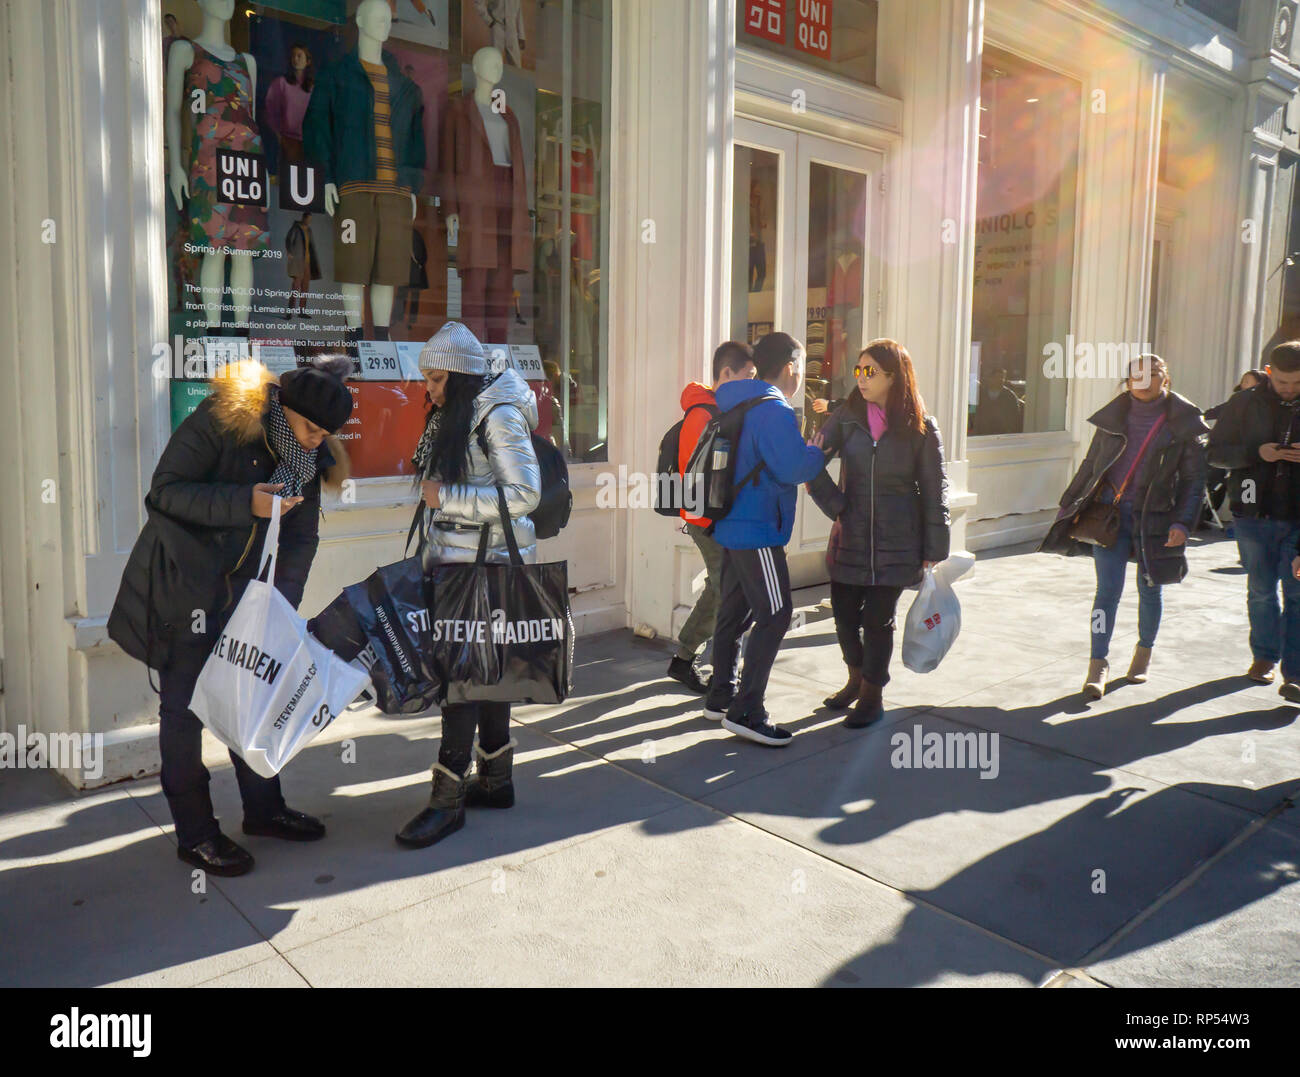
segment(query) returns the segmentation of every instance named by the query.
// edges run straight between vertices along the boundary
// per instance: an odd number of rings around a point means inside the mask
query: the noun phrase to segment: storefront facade
[[[523,5],[513,36],[475,25],[476,3],[396,4],[389,50],[429,107],[415,138],[453,160],[443,121],[482,76],[471,65],[484,43],[505,55],[500,84],[518,125],[532,260],[505,298],[473,299],[476,268],[448,233],[439,166],[427,158],[406,185],[424,257],[395,297],[335,266],[338,221],[314,208],[306,232],[322,263],[318,279],[302,255],[303,205],[284,208],[296,138],[291,122],[262,137],[270,208],[254,218],[254,301],[214,316],[200,242],[187,266],[176,249],[201,224],[181,219],[172,159],[196,160],[195,124],[172,114],[168,83],[193,90],[193,61],[170,73],[170,37],[198,38],[204,10],[191,1],[7,2],[0,6],[14,82],[0,126],[0,162],[14,192],[0,234],[14,257],[0,300],[14,336],[0,426],[6,457],[0,537],[4,727],[105,735],[104,782],[156,767],[156,703],[142,670],[108,641],[103,626],[142,516],[141,499],[166,436],[202,388],[172,353],[246,323],[272,362],[292,362],[347,339],[357,350],[356,482],[343,500],[327,505],[304,613],[400,552],[414,498],[405,462],[423,403],[409,379],[412,348],[448,316],[480,317],[500,357],[530,374],[552,438],[568,452],[575,502],[571,524],[542,554],[567,561],[579,634],[644,625],[666,634],[679,627],[702,580],[693,545],[645,504],[646,476],[687,381],[703,380],[716,343],[781,328],[808,342],[809,397],[798,403],[810,432],[818,422],[810,400],[844,395],[858,348],[879,335],[906,343],[948,456],[955,549],[981,550],[1038,538],[1088,440],[1087,417],[1116,391],[1119,356],[1150,347],[1170,359],[1177,389],[1205,406],[1218,401],[1288,319],[1295,136],[1286,111],[1299,82],[1284,17],[1294,5],[1136,0],[1089,6],[1045,0],[761,0],[565,0]],[[253,56],[263,95],[293,68],[301,45],[323,71],[354,47],[357,3],[297,1],[243,6],[229,26],[233,51]],[[790,553],[795,585],[821,583],[828,522],[802,496]],[[294,260],[318,314],[285,313]]]

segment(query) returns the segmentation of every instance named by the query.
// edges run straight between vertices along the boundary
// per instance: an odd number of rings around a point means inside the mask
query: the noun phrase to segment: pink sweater
[[[266,118],[269,125],[279,136],[302,140],[302,122],[312,94],[298,85],[289,83],[284,75],[274,80],[268,89],[266,100]]]

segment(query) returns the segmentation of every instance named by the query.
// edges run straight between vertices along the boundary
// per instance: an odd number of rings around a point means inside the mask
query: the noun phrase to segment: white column
[[[978,111],[983,24],[983,0],[929,0],[905,5],[902,84],[904,142],[891,183],[897,192],[898,218],[889,324],[914,357],[926,404],[939,422],[947,456],[953,508],[953,550],[965,547],[965,514],[975,502],[967,483],[966,432],[979,123]]]
[[[711,350],[725,337],[724,319],[729,288],[731,159],[734,87],[734,4],[729,0],[629,0],[618,5],[615,78],[621,99],[619,140],[613,182],[623,194],[627,214],[611,277],[616,322],[611,345],[624,378],[620,406],[628,451],[621,458],[629,473],[652,474],[661,434],[680,417],[679,396],[686,382],[706,379]],[[633,508],[628,517],[627,602],[631,624],[650,624],[661,634],[670,633],[674,605],[689,600],[678,586],[688,563],[698,565],[696,549],[671,521],[645,508]]]

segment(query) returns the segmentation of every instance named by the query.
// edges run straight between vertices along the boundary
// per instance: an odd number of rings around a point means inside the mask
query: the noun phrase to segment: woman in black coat
[[[845,724],[856,729],[867,726],[883,717],[882,689],[888,682],[896,606],[902,590],[920,583],[924,569],[948,558],[950,538],[948,491],[941,439],[935,421],[925,413],[908,351],[894,340],[877,339],[863,350],[854,369],[857,387],[827,421],[818,438],[829,459],[838,454],[843,461],[839,489],[824,475],[808,487],[815,500],[834,521],[827,553],[833,616],[849,678],[843,690],[824,701],[831,709],[844,709],[857,700]]]
[[[1061,511],[1039,549],[1046,552],[1093,555],[1098,587],[1091,614],[1091,657],[1083,691],[1087,698],[1100,699],[1104,692],[1108,650],[1128,562],[1138,564],[1139,638],[1127,676],[1133,683],[1145,681],[1162,610],[1161,586],[1181,582],[1187,573],[1186,538],[1199,521],[1206,477],[1205,435],[1208,429],[1196,405],[1172,391],[1167,366],[1159,356],[1143,355],[1132,362],[1123,392],[1089,419],[1096,429],[1086,457],[1061,499]],[[1109,548],[1071,538],[1078,516],[1095,502],[1114,503],[1119,494],[1119,536]]]
[[[209,776],[201,757],[201,721],[188,709],[194,687],[211,648],[258,568],[258,555],[277,492],[284,498],[275,585],[296,608],[317,548],[322,478],[339,484],[346,476],[346,455],[331,434],[343,426],[352,411],[352,397],[341,376],[345,361],[287,372],[279,382],[258,363],[235,363],[212,382],[212,393],[173,433],[158,462],[145,502],[147,521],[129,558],[107,626],[109,635],[127,653],[159,672],[161,781],[176,827],[179,859],[216,875],[240,875],[253,868],[252,856],[220,832],[209,794]],[[232,751],[231,757],[244,803],[244,833],[301,841],[324,837],[321,822],[286,807],[278,778],[261,779]]]

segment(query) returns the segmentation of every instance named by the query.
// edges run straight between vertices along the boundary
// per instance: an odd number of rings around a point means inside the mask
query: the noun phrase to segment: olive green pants
[[[713,635],[720,598],[720,589],[723,555],[723,548],[698,525],[688,523],[685,529],[699,550],[706,568],[706,583],[692,611],[679,633],[679,645],[677,656],[684,659],[693,659],[704,645]]]

